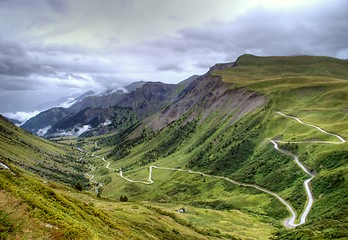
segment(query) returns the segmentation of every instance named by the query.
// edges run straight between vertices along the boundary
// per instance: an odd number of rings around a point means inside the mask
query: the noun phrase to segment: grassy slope
[[[347,236],[347,158],[347,144],[337,145],[311,144],[283,145],[297,153],[303,163],[317,173],[312,184],[315,201],[314,206],[308,217],[308,224],[292,230],[281,227],[282,220],[288,216],[285,207],[273,198],[254,189],[238,187],[230,183],[198,175],[154,169],[154,185],[145,185],[125,182],[115,171],[102,171],[105,165],[99,158],[83,158],[98,167],[93,173],[99,182],[109,175],[113,181],[104,187],[103,195],[118,201],[114,202],[102,200],[55,183],[41,183],[45,180],[32,176],[12,164],[18,165],[35,172],[34,168],[41,167],[56,180],[52,166],[63,170],[57,176],[66,176],[79,170],[69,158],[66,153],[74,154],[74,160],[80,156],[70,148],[74,141],[67,141],[66,146],[54,145],[29,135],[1,120],[1,160],[12,167],[17,175],[13,176],[6,170],[0,170],[0,210],[1,228],[8,238],[37,239],[57,238],[122,239],[126,238],[145,239],[205,239],[217,238],[268,239],[273,235],[280,239],[337,238]],[[198,120],[186,125],[186,116],[155,135],[146,131],[137,139],[107,137],[80,140],[76,143],[90,153],[105,145],[97,154],[108,156],[113,168],[123,168],[125,175],[133,179],[147,179],[149,165],[195,169],[208,173],[226,176],[245,182],[256,183],[274,191],[289,201],[297,211],[301,213],[305,199],[302,182],[306,177],[289,158],[275,151],[267,139],[276,138],[289,141],[318,139],[331,141],[335,139],[274,113],[278,110],[297,116],[309,123],[316,124],[327,130],[348,138],[347,97],[347,61],[328,58],[297,57],[287,58],[261,58],[245,55],[238,60],[239,67],[215,73],[231,84],[231,88],[245,87],[265,94],[269,100],[267,106],[248,115],[233,125],[230,120],[234,114],[222,116],[217,112],[213,112],[203,121]],[[121,195],[127,195],[131,202],[118,203]],[[178,214],[174,210],[184,206],[188,213]],[[46,169],[36,164],[46,160]],[[122,146],[114,151],[114,145],[121,142]]]
[[[81,153],[72,146],[68,145],[55,144],[31,134],[20,128],[13,125],[1,116],[0,119],[0,161],[6,164],[14,164],[23,168],[31,172],[50,179],[64,182],[72,185],[78,182],[85,185],[89,184],[83,174],[87,169],[83,162],[77,160],[81,157]]]
[[[223,77],[224,81],[234,83],[241,87],[246,87],[268,95],[271,101],[270,111],[280,110],[286,113],[299,117],[305,122],[317,125],[326,130],[340,135],[348,140],[348,116],[347,112],[348,92],[348,61],[322,57],[283,57],[265,58],[246,55],[239,60],[239,67],[220,73]],[[313,181],[312,188],[316,200],[312,211],[309,217],[309,224],[290,233],[284,232],[281,238],[290,237],[298,234],[297,237],[304,235],[312,237],[325,237],[330,238],[347,236],[347,219],[348,213],[346,207],[348,192],[346,188],[348,179],[348,167],[347,162],[348,156],[347,143],[339,145],[317,144],[299,144],[289,147],[297,153],[305,164],[317,174]],[[275,115],[270,115],[268,119],[269,123],[267,127],[266,136],[281,136],[283,140],[288,141],[318,140],[337,141],[337,139],[321,133],[312,128],[301,125],[298,122]],[[249,77],[245,77],[245,70],[249,73]],[[315,231],[323,231],[320,235]]]
[[[116,203],[97,198],[89,194],[79,192],[74,189],[52,182],[48,182],[38,178],[27,175],[18,169],[14,169],[16,177],[6,170],[0,170],[0,239],[7,239],[205,239],[215,234],[204,230],[192,229],[190,225],[183,219],[178,218],[156,207],[132,203]]]
[[[68,186],[39,177],[31,172],[42,171],[42,175],[47,176],[54,180],[58,180],[62,178],[63,182],[73,183],[75,171],[81,174],[84,169],[76,169],[81,164],[74,161],[82,154],[74,149],[69,144],[81,145],[80,140],[77,144],[74,139],[64,140],[65,145],[52,143],[41,139],[18,128],[1,117],[0,121],[1,139],[1,161],[11,168],[12,173],[8,170],[0,168],[0,239],[202,239],[213,238],[216,233],[203,229],[193,229],[185,219],[181,219],[171,213],[156,207],[145,204],[114,202],[96,197],[90,194],[82,192]],[[46,165],[51,165],[61,171],[56,171],[50,168],[43,168],[39,161],[46,161]],[[73,160],[69,162],[68,154],[75,154]],[[63,179],[69,177],[69,182]],[[86,162],[81,158],[79,162]]]
[[[348,61],[322,57],[270,57],[266,58],[244,55],[238,61],[238,67],[214,73],[236,88],[244,87],[261,93],[267,96],[268,104],[262,109],[250,114],[232,126],[229,119],[233,117],[217,118],[218,114],[213,113],[202,122],[197,122],[184,126],[185,117],[153,136],[144,136],[142,141],[135,142],[129,141],[129,155],[119,160],[116,156],[109,155],[114,168],[124,168],[126,175],[133,179],[147,179],[148,165],[152,165],[200,170],[209,173],[226,176],[245,182],[256,183],[278,193],[292,204],[299,214],[303,208],[303,203],[306,199],[302,184],[306,176],[291,159],[275,151],[267,139],[278,138],[287,141],[299,141],[316,139],[334,141],[335,139],[290,119],[274,114],[279,110],[299,117],[306,122],[318,125],[324,129],[339,134],[348,140],[348,119],[347,108],[348,84]],[[172,204],[174,208],[183,204],[189,207],[213,208],[216,214],[229,214],[229,223],[233,222],[234,217],[230,210],[238,210],[249,216],[252,223],[254,214],[262,218],[254,230],[247,227],[244,232],[245,236],[259,231],[259,236],[270,237],[261,233],[261,229],[268,229],[268,234],[274,230],[270,223],[279,228],[278,234],[281,238],[290,237],[337,237],[347,235],[346,208],[347,191],[344,187],[347,183],[347,144],[337,145],[311,144],[283,145],[283,148],[293,149],[300,157],[302,162],[317,174],[312,184],[315,201],[313,209],[309,215],[308,224],[293,230],[284,230],[278,225],[282,222],[272,222],[269,217],[280,220],[288,216],[286,209],[271,197],[252,189],[240,188],[221,181],[204,179],[189,174],[154,170],[155,184],[149,186],[140,184],[128,183],[118,177],[117,172],[110,172],[113,181],[105,187],[104,195],[115,199],[124,194],[135,200],[147,200]],[[221,230],[230,234],[241,232],[242,224],[239,229]],[[203,223],[209,216],[201,216]],[[200,222],[196,221],[197,226],[204,226]],[[127,149],[127,144],[122,146]]]

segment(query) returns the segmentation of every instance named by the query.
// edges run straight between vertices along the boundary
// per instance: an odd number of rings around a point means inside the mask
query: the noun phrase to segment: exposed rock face
[[[123,92],[114,92],[114,93],[106,95],[96,96],[90,96],[85,98],[81,101],[71,106],[69,109],[74,112],[77,113],[87,108],[92,108],[107,107],[117,105],[118,101],[120,101],[122,98],[124,94]]]
[[[263,105],[266,101],[265,97],[261,95],[243,88],[235,89],[233,85],[222,82],[220,77],[210,75],[211,71],[224,69],[229,67],[233,67],[233,63],[215,65],[207,74],[200,77],[193,82],[183,91],[179,94],[177,99],[172,104],[167,107],[148,124],[149,127],[156,131],[161,129],[178,119],[184,114],[188,114],[188,120],[193,119],[200,115],[203,119],[211,113],[218,110],[220,116],[233,114],[233,122],[250,112]]]
[[[139,88],[134,91],[130,93],[125,95],[117,104],[118,106],[127,107],[131,107],[137,114],[139,119],[141,120],[159,111],[173,100],[175,94],[179,86],[175,84],[166,84],[159,82],[148,82],[143,85],[143,87]]]

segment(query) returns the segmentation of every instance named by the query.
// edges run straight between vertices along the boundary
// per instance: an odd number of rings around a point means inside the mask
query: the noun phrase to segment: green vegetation
[[[67,183],[67,184],[74,185],[78,182],[82,183],[84,188],[88,188],[88,182],[84,175],[87,170],[87,163],[80,158],[82,154],[73,147],[69,145],[53,144],[48,141],[35,136],[13,125],[1,116],[0,121],[0,161],[6,164],[14,164],[32,172],[40,176],[50,179]]]
[[[190,114],[183,115],[180,119],[158,132],[151,138],[144,138],[139,142],[127,148],[127,155],[122,157],[120,161],[113,163],[113,167],[126,169],[124,174],[131,179],[146,180],[149,165],[195,169],[206,173],[229,177],[238,181],[256,184],[275,192],[291,203],[298,213],[302,213],[306,197],[302,183],[308,176],[293,162],[291,157],[277,152],[269,140],[273,138],[286,142],[319,141],[337,141],[337,139],[322,133],[313,128],[302,125],[296,121],[276,114],[278,110],[299,117],[305,122],[317,125],[328,131],[339,134],[348,140],[348,117],[346,113],[348,90],[348,62],[331,58],[309,57],[282,57],[266,58],[244,55],[238,60],[237,67],[215,72],[215,76],[221,76],[223,81],[231,84],[231,92],[244,88],[259,92],[267,97],[267,103],[256,111],[250,113],[236,122],[230,120],[236,118],[235,112],[220,114],[219,112],[197,113],[193,120]],[[153,202],[182,203],[215,211],[237,209],[248,214],[254,213],[256,208],[260,216],[277,218],[280,225],[289,215],[285,207],[271,196],[265,196],[267,201],[256,201],[253,206],[245,205],[226,196],[234,195],[243,196],[261,194],[257,190],[232,186],[220,187],[228,183],[217,183],[205,178],[193,177],[186,173],[170,173],[154,169],[153,178],[155,183],[149,186],[135,183],[128,183],[118,177],[116,173],[111,174],[113,181],[105,189],[103,195],[115,199],[121,194],[129,195],[135,200],[147,199]],[[343,237],[342,227],[347,229],[346,212],[343,201],[347,200],[347,190],[341,187],[347,184],[348,171],[347,164],[346,143],[341,145],[308,143],[297,144],[280,144],[281,148],[290,150],[299,156],[301,161],[316,175],[311,185],[315,199],[315,203],[308,217],[308,223],[293,230],[279,230],[275,235],[278,239],[300,236],[304,238],[327,238],[336,232]],[[325,231],[319,230],[317,226],[325,226]],[[116,158],[110,153],[109,158]]]
[[[236,67],[213,72],[214,79],[207,77],[195,93],[182,100],[185,105],[195,97],[201,100],[189,107],[176,121],[153,133],[148,124],[152,119],[130,126],[120,133],[90,138],[60,140],[53,144],[29,135],[5,122],[1,122],[1,160],[12,168],[16,177],[7,170],[0,170],[1,194],[7,199],[14,198],[25,206],[22,215],[29,214],[40,230],[45,223],[55,226],[47,233],[37,232],[43,238],[85,238],[106,239],[110,238],[163,239],[327,239],[348,237],[347,205],[348,161],[347,143],[339,144],[324,144],[317,141],[338,142],[338,139],[291,119],[278,115],[277,110],[298,117],[302,120],[348,139],[348,61],[322,57],[257,57],[250,55],[243,55],[238,59]],[[283,221],[290,216],[287,210],[275,197],[250,187],[242,187],[218,178],[214,178],[201,174],[152,168],[152,184],[131,183],[120,177],[117,170],[106,169],[102,157],[106,158],[114,169],[122,168],[124,176],[130,179],[146,181],[149,175],[149,166],[190,169],[212,175],[222,176],[242,182],[257,185],[275,192],[292,205],[299,216],[307,200],[302,181],[309,178],[290,157],[275,150],[270,139],[282,141],[279,146],[299,156],[300,160],[315,176],[310,185],[315,201],[305,224],[293,229],[284,228]],[[13,216],[4,206],[0,205],[1,229],[7,229],[4,237],[25,236],[28,222],[16,223],[17,216]],[[89,186],[82,174],[90,170],[89,164],[93,166],[94,179],[104,185],[98,189],[97,197],[84,191]],[[73,188],[51,182],[45,184],[39,179],[19,168],[23,166],[34,173],[36,167],[51,179],[69,183]],[[227,110],[213,101],[219,101],[230,105],[232,100],[241,103],[251,100],[248,106]],[[221,78],[225,85],[201,95],[210,83],[216,84],[216,78]],[[255,109],[249,108],[261,93],[267,99]],[[225,91],[220,98],[213,99],[218,91]],[[212,104],[217,106],[205,112],[205,107]],[[175,212],[182,207],[186,209],[185,213]],[[81,152],[72,147],[81,147]]]

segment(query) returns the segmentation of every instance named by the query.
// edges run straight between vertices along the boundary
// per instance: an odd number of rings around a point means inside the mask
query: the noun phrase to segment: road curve
[[[285,114],[279,111],[275,112],[280,115],[285,117],[294,119],[300,123],[304,125],[309,126],[315,128],[321,132],[325,134],[333,136],[337,138],[340,142],[321,141],[315,141],[312,142],[318,143],[336,144],[341,144],[346,142],[346,140],[342,137],[336,134],[335,134],[328,132],[317,126],[303,122],[303,121],[296,117]],[[313,141],[304,141],[302,142],[290,142],[293,143],[306,143],[311,142]]]
[[[271,195],[277,198],[287,209],[291,215],[290,219],[285,220],[284,225],[287,227],[296,227],[304,224],[312,206],[314,201],[309,185],[311,180],[316,176],[308,170],[299,160],[299,157],[291,152],[279,148],[278,143],[283,143],[282,141],[270,140],[276,150],[284,154],[291,156],[294,160],[297,165],[310,177],[304,181],[304,185],[308,200],[307,199],[305,208],[301,215],[299,223],[295,223],[297,216],[296,212],[289,203],[277,194],[271,191],[259,186],[255,184],[244,183],[236,181],[227,177],[206,174],[206,173],[183,169],[153,166],[149,166],[149,175],[147,181],[136,180],[132,180],[124,176],[121,168],[119,171],[119,176],[129,182],[146,184],[148,185],[154,183],[152,179],[152,172],[153,168],[157,169],[177,171],[185,172],[195,174],[199,174],[205,176],[224,180],[230,182],[239,186],[250,187],[255,188],[261,191]],[[330,133],[324,130],[317,126],[311,124],[305,123],[301,120],[299,118],[288,115],[281,112],[275,112],[282,116],[294,119],[300,123],[307,126],[313,127],[325,134],[333,136],[340,140],[339,142],[319,141],[288,142],[285,143],[311,143],[340,144],[347,142],[344,138],[336,134]]]
[[[299,160],[298,156],[288,151],[280,149],[279,148],[278,144],[273,140],[270,141],[274,144],[274,148],[280,152],[290,156],[294,158],[294,160],[299,167],[307,174],[311,177],[307,179],[304,182],[305,189],[307,197],[307,204],[300,218],[300,222],[296,224],[295,222],[296,218],[296,213],[292,213],[292,214],[291,218],[286,220],[284,224],[287,226],[292,227],[296,227],[305,223],[307,215],[308,215],[314,201],[313,196],[309,187],[310,180],[311,181],[314,177],[315,176],[311,173],[309,171]]]
[[[317,126],[303,122],[303,121],[296,117],[288,115],[284,113],[277,111],[276,113],[284,117],[290,118],[295,120],[304,125],[312,127],[316,129],[325,134],[333,136],[337,138],[340,142],[324,141],[303,141],[287,142],[272,140],[271,141],[273,144],[275,149],[284,154],[291,156],[294,160],[297,165],[310,177],[304,181],[304,185],[307,197],[307,203],[304,210],[301,215],[299,223],[295,223],[296,217],[297,216],[293,214],[291,218],[285,221],[285,225],[292,227],[296,227],[305,223],[307,216],[309,213],[314,201],[312,193],[309,185],[311,180],[316,176],[308,170],[299,160],[298,156],[289,151],[285,150],[279,148],[278,143],[310,143],[333,144],[342,144],[346,142],[344,138],[336,134],[328,132]]]
[[[132,180],[128,178],[123,176],[123,173],[121,169],[119,172],[120,177],[126,180],[127,181],[134,183],[140,183],[149,185],[155,182],[152,179],[152,172],[153,168],[158,169],[166,170],[177,171],[185,172],[193,174],[197,174],[208,177],[220,179],[230,182],[236,185],[246,187],[250,187],[254,188],[271,195],[275,197],[284,205],[285,205],[288,210],[291,214],[291,218],[289,222],[294,222],[296,218],[296,213],[295,211],[289,203],[277,194],[273,192],[255,184],[251,184],[247,183],[239,182],[230,178],[216,175],[212,175],[197,171],[188,170],[177,168],[160,167],[156,166],[149,166],[149,172],[148,181],[134,180]],[[285,226],[294,227],[295,227],[299,225],[293,224],[294,225],[288,224]]]

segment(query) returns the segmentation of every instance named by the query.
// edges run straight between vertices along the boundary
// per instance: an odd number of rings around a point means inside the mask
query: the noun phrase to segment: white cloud
[[[18,112],[12,113],[10,112],[0,113],[4,116],[8,118],[15,119],[21,122],[24,122],[40,113],[40,111],[34,111],[30,112]]]
[[[76,127],[74,128],[66,131],[64,130],[58,130],[57,133],[53,134],[56,136],[79,136],[85,132],[90,131],[92,129],[91,125],[82,125],[84,126]]]
[[[51,128],[51,126],[48,126],[44,128],[38,130],[36,134],[39,136],[41,136],[41,137],[45,135]]]

